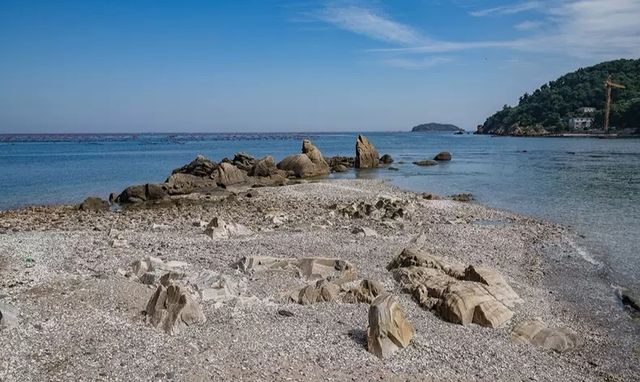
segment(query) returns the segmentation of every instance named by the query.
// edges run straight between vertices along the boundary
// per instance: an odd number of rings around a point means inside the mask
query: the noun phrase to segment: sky
[[[301,1],[134,0],[0,0],[0,133],[57,133],[399,131],[424,122],[454,123],[470,131],[505,104],[516,105],[519,96],[570,71],[611,59],[640,57],[640,0],[388,0]]]

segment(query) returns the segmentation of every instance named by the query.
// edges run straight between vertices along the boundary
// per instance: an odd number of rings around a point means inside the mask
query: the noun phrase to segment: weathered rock
[[[465,271],[465,280],[472,281],[484,284],[484,288],[497,300],[509,307],[512,307],[523,302],[523,301],[517,294],[508,284],[500,274],[494,270],[486,267],[470,265]]]
[[[472,194],[468,193],[462,193],[460,194],[456,194],[451,196],[450,198],[455,201],[464,202],[469,202],[474,200],[474,198]]]
[[[487,327],[496,328],[501,326],[513,317],[513,312],[500,302],[496,300],[482,302],[476,306],[474,313],[473,322],[479,325]]]
[[[358,286],[349,290],[343,298],[343,301],[347,303],[370,303],[378,296],[385,293],[385,289],[379,282],[372,280],[364,279],[366,280],[362,280]]]
[[[165,200],[168,196],[167,187],[163,184],[145,184],[141,185],[131,186],[127,188],[116,198],[116,202],[120,204],[130,204],[146,202],[155,202]]]
[[[627,288],[620,288],[616,291],[618,296],[624,305],[628,306],[638,312],[640,312],[640,295],[636,293],[632,290]]]
[[[366,227],[354,227],[351,232],[351,233],[365,237],[374,237],[378,236],[377,232],[374,230],[370,228]]]
[[[206,318],[202,312],[201,307],[190,294],[177,284],[171,283],[167,288],[163,285],[159,285],[147,304],[145,311],[146,318],[146,322],[157,328],[160,328],[168,334],[178,334],[184,327],[199,324],[206,322]]]
[[[246,153],[241,152],[235,154],[233,160],[232,159],[232,164],[241,170],[245,171],[249,171],[252,168],[256,161],[254,157]]]
[[[218,185],[225,187],[242,183],[247,181],[246,174],[241,170],[232,164],[228,163],[221,163],[218,167],[218,174],[217,181]]]
[[[336,284],[321,278],[314,284],[308,285],[300,290],[297,295],[295,302],[304,305],[309,305],[314,303],[335,301],[340,291],[340,287]]]
[[[336,166],[331,167],[331,171],[339,173],[346,172],[348,171],[348,168],[345,166],[341,164],[334,165]]]
[[[375,168],[379,166],[379,162],[380,160],[378,151],[375,148],[364,135],[358,135],[356,141],[356,145],[355,168]]]
[[[388,154],[384,154],[380,159],[380,163],[385,164],[390,164],[394,162],[393,158]]]
[[[169,261],[165,262],[159,258],[151,256],[144,257],[146,258],[135,261],[131,264],[131,271],[126,274],[127,277],[136,277],[141,283],[149,285],[154,285],[159,282],[162,276],[171,272],[183,275],[185,274],[185,270],[188,266],[188,264],[180,261]],[[170,278],[178,278],[174,273]]]
[[[438,162],[433,160],[422,160],[418,161],[414,161],[413,164],[420,166],[426,167],[427,166],[431,166],[438,165]]]
[[[468,282],[459,282],[450,284],[443,294],[443,298],[437,308],[439,315],[447,321],[459,324],[466,325],[473,322],[476,307],[482,303],[490,301],[495,301],[491,295],[478,283]]]
[[[434,158],[434,160],[439,161],[450,161],[452,157],[450,153],[445,151],[438,153]]]
[[[8,305],[0,303],[0,330],[4,329],[8,329],[16,326],[18,322],[17,314],[14,308]]]
[[[528,343],[558,352],[562,352],[570,350],[574,348],[578,345],[578,338],[576,333],[566,328],[553,329],[547,327],[545,323],[540,320],[533,320],[520,323],[514,329],[512,333],[512,337],[516,342]]]
[[[237,237],[246,236],[253,234],[251,230],[245,226],[237,223],[228,223],[216,216],[209,224],[203,233],[214,239],[225,239],[233,237]]]
[[[381,197],[373,204],[362,202],[355,203],[345,206],[335,206],[339,213],[348,218],[359,218],[370,217],[374,219],[401,219],[407,217],[412,209],[411,204],[403,200]]]
[[[335,156],[324,160],[326,160],[332,170],[338,167],[338,166],[342,166],[346,168],[353,168],[355,165],[355,157],[341,156]]]
[[[87,197],[83,202],[78,205],[78,209],[84,211],[108,211],[110,207],[109,202],[102,199],[98,197]]]
[[[380,358],[387,358],[400,349],[408,346],[414,334],[414,328],[406,318],[399,304],[394,296],[388,294],[384,294],[375,298],[371,304],[368,315],[369,323],[367,334],[368,351]]]
[[[165,182],[166,187],[169,195],[184,195],[196,192],[209,192],[214,190],[218,187],[215,179],[208,177],[202,177],[185,173],[174,173]]]
[[[277,168],[291,173],[294,177],[302,178],[320,176],[329,174],[329,167],[322,154],[308,139],[303,140],[302,154],[292,155],[285,157],[282,161],[277,164]]]
[[[248,176],[265,177],[274,175],[279,173],[279,171],[272,156],[267,156],[256,161],[248,172]]]
[[[200,177],[212,177],[217,168],[217,164],[204,156],[198,155],[194,160],[182,167],[172,171],[172,174],[182,173]]]
[[[243,257],[235,266],[245,273],[271,271],[278,271],[287,270],[296,272],[299,276],[308,280],[317,280],[324,279],[336,282],[338,284],[354,280],[356,275],[355,267],[350,263],[341,259],[333,258],[313,257],[297,259],[287,258],[278,258],[266,256]]]

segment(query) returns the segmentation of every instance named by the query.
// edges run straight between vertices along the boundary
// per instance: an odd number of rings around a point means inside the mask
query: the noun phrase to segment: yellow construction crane
[[[624,89],[626,87],[623,85],[612,82],[610,74],[604,84],[606,89],[606,100],[604,120],[604,132],[608,134],[610,108],[611,100],[612,88]]]

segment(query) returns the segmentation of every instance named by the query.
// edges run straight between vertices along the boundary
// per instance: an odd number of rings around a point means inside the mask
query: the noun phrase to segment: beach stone
[[[300,290],[297,297],[296,302],[303,305],[309,305],[314,303],[335,301],[340,291],[340,287],[336,284],[324,279],[318,281],[314,284],[308,285]]]
[[[426,167],[427,166],[431,166],[438,165],[438,162],[434,160],[422,160],[418,161],[414,161],[413,164],[420,166]]]
[[[444,291],[442,300],[437,309],[440,316],[450,322],[465,325],[469,324],[473,322],[476,307],[482,303],[495,300],[482,286],[477,283],[469,282],[459,282],[450,284],[448,288]]]
[[[370,303],[378,296],[385,293],[385,288],[378,282],[373,280],[363,279],[357,287],[351,289],[347,292],[343,298],[343,301],[347,303]]]
[[[179,285],[173,283],[166,287],[162,284],[158,286],[156,290],[149,300],[145,310],[145,321],[149,324],[164,331],[168,334],[178,334],[184,327],[205,323],[206,319],[199,304],[195,301],[193,297]]]
[[[502,326],[513,317],[513,312],[500,302],[496,300],[491,300],[478,304],[474,311],[473,322],[479,325],[492,328],[497,328]]]
[[[465,269],[464,280],[478,282],[484,284],[484,289],[488,291],[495,299],[501,302],[508,307],[512,307],[523,302],[523,301],[498,272],[487,267],[471,265]]]
[[[185,274],[185,270],[189,267],[189,263],[178,261],[171,261],[165,262],[159,258],[151,256],[146,257],[135,261],[130,266],[130,271],[126,273],[126,277],[132,278],[136,278],[143,284],[150,285],[154,285],[160,281],[163,275],[171,273],[171,278],[173,279],[182,278]]]
[[[145,184],[143,185],[137,185],[128,187],[116,198],[116,202],[120,204],[132,204],[146,202],[154,202],[164,200],[169,197],[165,184]]]
[[[6,304],[0,303],[0,330],[5,329],[9,329],[15,327],[18,323],[17,313],[14,308]]]
[[[356,140],[356,145],[355,168],[375,168],[379,166],[379,162],[380,160],[378,152],[370,141],[363,135],[359,134]]]
[[[209,159],[202,155],[197,155],[195,159],[189,163],[184,166],[179,168],[172,171],[172,174],[182,173],[200,177],[212,177],[216,171],[218,165],[213,161],[209,160]]]
[[[380,163],[385,164],[390,164],[394,162],[393,158],[388,154],[384,154],[380,159]]]
[[[528,343],[561,353],[575,348],[578,344],[578,339],[577,334],[569,329],[563,328],[554,329],[547,327],[543,321],[537,320],[523,321],[513,329],[512,337],[515,341],[523,343]]]
[[[241,224],[235,223],[228,223],[218,217],[216,217],[211,220],[204,232],[205,234],[213,239],[225,239],[233,237],[238,237],[252,235],[253,233],[250,229],[245,226]]]
[[[235,154],[231,163],[239,169],[244,171],[248,171],[252,168],[256,161],[254,157],[246,153],[241,152]]]
[[[444,151],[439,153],[434,157],[434,160],[439,161],[450,161],[452,158],[451,154],[448,152]]]
[[[374,230],[370,228],[366,227],[356,227],[352,229],[351,233],[362,236],[367,237],[374,237],[378,236],[377,232]]]
[[[108,211],[110,208],[109,202],[102,199],[98,197],[93,197],[91,196],[86,198],[83,202],[78,205],[78,209],[84,211]]]
[[[408,346],[414,334],[414,328],[406,318],[396,298],[389,294],[384,294],[375,298],[372,302],[368,313],[369,324],[367,332],[367,339],[368,351],[382,359],[390,356],[398,350]]]
[[[248,181],[247,180],[245,173],[237,167],[232,164],[228,163],[222,163],[218,165],[218,174],[217,181],[218,185],[225,187],[241,183]]]

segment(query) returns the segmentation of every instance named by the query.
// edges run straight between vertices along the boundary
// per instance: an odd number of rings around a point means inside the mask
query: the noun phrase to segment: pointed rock
[[[185,327],[206,322],[206,318],[202,312],[200,305],[195,301],[191,295],[176,284],[172,284],[167,287],[161,284],[157,288],[147,304],[145,311],[146,318],[146,322],[155,327],[163,330],[168,334],[177,334]]]
[[[391,295],[381,295],[374,299],[369,309],[369,326],[367,332],[368,351],[380,358],[387,358],[400,349],[408,346],[414,334],[414,329],[412,325],[406,318],[396,298]]]
[[[356,142],[356,147],[355,168],[375,168],[379,166],[380,159],[378,151],[375,148],[364,135],[358,135]]]

